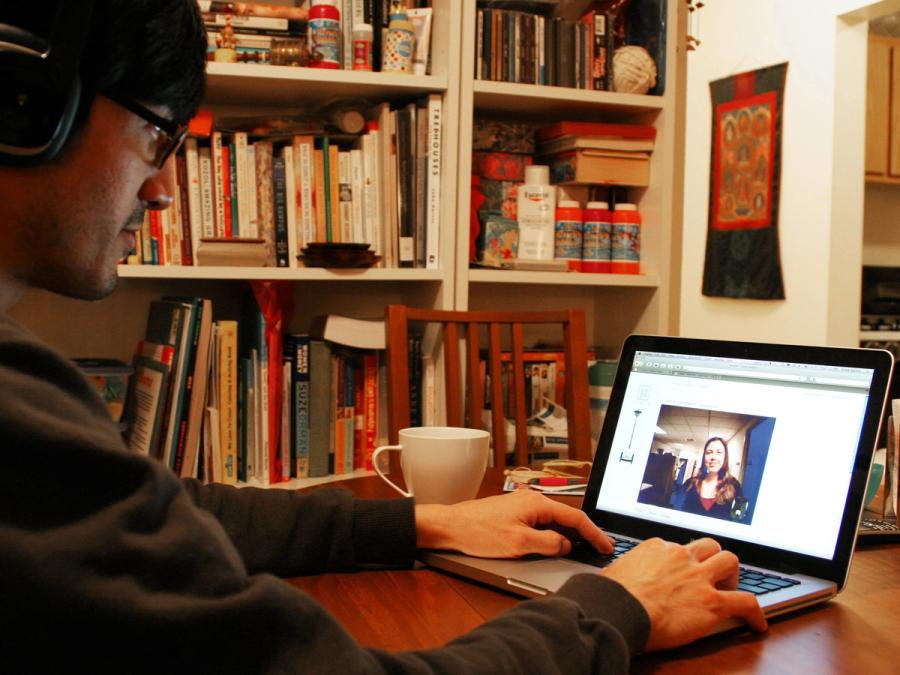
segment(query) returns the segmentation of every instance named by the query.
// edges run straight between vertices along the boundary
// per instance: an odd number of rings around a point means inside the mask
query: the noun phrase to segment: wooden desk
[[[855,555],[849,581],[844,591],[832,601],[787,617],[773,620],[767,633],[760,635],[737,631],[708,638],[678,650],[638,657],[633,664],[634,673],[807,673],[811,674],[860,672],[869,675],[900,672],[900,546],[882,546],[859,549]],[[395,650],[434,648],[472,629],[520,601],[518,597],[422,567],[411,571],[380,571],[325,575],[292,579],[291,583],[316,598],[329,609],[361,644]],[[364,498],[397,496],[376,476],[339,483]],[[487,477],[484,494],[498,493],[501,476],[494,474]]]

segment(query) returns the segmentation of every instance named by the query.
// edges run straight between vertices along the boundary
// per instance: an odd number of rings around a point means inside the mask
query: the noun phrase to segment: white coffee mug
[[[399,445],[380,446],[374,450],[372,460],[378,475],[402,495],[415,498],[417,502],[449,504],[474,498],[482,482],[489,457],[489,434],[486,430],[451,427],[413,427],[399,430]],[[378,460],[381,453],[387,451],[399,451],[401,468],[408,491],[403,490],[382,472]]]

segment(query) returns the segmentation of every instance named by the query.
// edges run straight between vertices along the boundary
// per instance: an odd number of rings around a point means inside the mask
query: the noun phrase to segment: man
[[[340,490],[320,490],[308,495],[181,482],[159,463],[127,451],[92,386],[66,361],[5,316],[9,308],[31,286],[86,300],[105,297],[116,287],[116,261],[132,247],[145,209],[164,209],[172,202],[171,154],[202,95],[205,42],[194,0],[98,0],[91,11],[79,65],[81,90],[73,126],[59,153],[33,161],[8,154],[0,165],[0,435],[3,462],[0,479],[0,657],[9,672],[53,672],[80,667],[89,672],[564,672],[625,671],[632,653],[687,643],[724,618],[737,616],[761,631],[766,625],[754,597],[735,591],[737,560],[708,538],[683,547],[653,539],[601,573],[574,577],[554,597],[526,602],[441,649],[408,654],[360,648],[318,603],[276,578],[376,564],[411,565],[417,548],[442,547],[484,556],[559,555],[570,551],[570,541],[549,526],[573,529],[600,550],[610,551],[610,541],[580,512],[528,491],[450,506],[416,505],[411,500],[361,501]],[[46,30],[62,5],[85,7],[88,3],[4,3],[0,21],[31,31]],[[29,106],[28,96],[1,89],[16,76],[0,61],[0,132],[14,138],[17,106]],[[16,39],[18,29],[0,28],[0,38]]]

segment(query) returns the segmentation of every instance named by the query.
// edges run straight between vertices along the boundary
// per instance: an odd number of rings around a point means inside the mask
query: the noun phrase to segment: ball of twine
[[[614,89],[618,92],[641,94],[647,93],[656,84],[657,70],[654,60],[645,48],[635,45],[626,45],[615,50],[613,60]]]

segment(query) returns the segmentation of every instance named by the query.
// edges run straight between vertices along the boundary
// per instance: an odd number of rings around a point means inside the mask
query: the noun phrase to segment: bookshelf
[[[463,7],[463,31],[461,59],[457,212],[458,230],[455,292],[457,309],[525,308],[548,309],[564,305],[584,308],[588,318],[588,342],[601,348],[604,356],[615,356],[624,337],[631,332],[676,333],[681,259],[681,192],[683,157],[684,41],[686,18],[682,2],[667,2],[666,83],[664,95],[643,95],[481,80],[475,78],[477,0],[465,0]],[[472,129],[475,115],[499,119],[546,123],[561,120],[575,120],[653,124],[657,129],[656,145],[651,158],[651,184],[645,188],[629,190],[629,200],[636,201],[643,218],[642,239],[642,273],[638,275],[569,273],[470,269],[468,265],[468,228],[466,217],[470,210],[469,180],[472,163]],[[590,1],[568,3],[568,17],[578,17],[591,6]]]
[[[443,105],[440,256],[439,269],[372,268],[368,269],[194,267],[137,265],[119,267],[120,285],[112,296],[96,303],[66,299],[41,291],[30,291],[10,314],[68,357],[105,356],[130,362],[135,343],[143,337],[149,303],[164,295],[194,295],[212,298],[215,318],[237,318],[237,295],[247,280],[279,280],[292,284],[294,305],[288,332],[309,331],[311,317],[332,312],[359,318],[381,318],[385,305],[395,303],[438,309],[556,309],[562,306],[583,307],[587,313],[589,343],[600,348],[598,356],[615,356],[623,338],[631,332],[676,333],[681,259],[681,187],[685,13],[681,3],[668,0],[666,93],[661,97],[480,81],[473,79],[476,0],[433,0],[432,75],[418,76],[249,64],[208,63],[208,89],[204,105],[218,115],[291,113],[341,98],[363,98],[372,103],[407,100],[429,93],[441,94]],[[643,218],[641,275],[476,270],[468,268],[469,189],[473,119],[476,113],[491,113],[513,119],[548,121],[570,119],[654,124],[658,130],[651,162],[651,185],[629,194],[639,205]],[[588,0],[574,0],[570,5],[588,6]],[[313,484],[293,481],[278,487]]]

